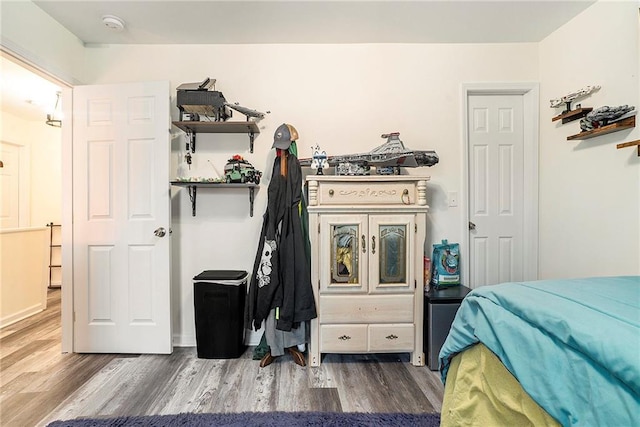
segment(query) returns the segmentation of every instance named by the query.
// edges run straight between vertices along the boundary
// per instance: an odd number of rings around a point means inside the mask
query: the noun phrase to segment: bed
[[[439,354],[441,376],[445,386],[442,413],[442,425],[469,425],[640,426],[640,276],[627,276],[508,283],[474,289],[463,301]]]

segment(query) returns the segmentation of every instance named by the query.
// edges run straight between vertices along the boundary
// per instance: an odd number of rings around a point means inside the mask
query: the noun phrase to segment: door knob
[[[474,222],[469,221],[468,226],[469,230],[475,230],[476,228],[476,224],[472,223]]]
[[[158,237],[164,237],[166,234],[166,230],[162,227],[158,227],[154,232],[154,234]]]

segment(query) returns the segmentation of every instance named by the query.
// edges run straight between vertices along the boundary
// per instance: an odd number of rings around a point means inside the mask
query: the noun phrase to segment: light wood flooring
[[[258,360],[252,360],[252,348],[248,348],[242,357],[228,360],[198,359],[195,348],[175,348],[172,355],[61,354],[60,290],[49,290],[48,310],[0,330],[0,426],[43,426],[54,420],[101,416],[168,414],[186,412],[302,411],[369,412],[404,412],[409,413],[440,412],[443,390],[438,373],[409,364],[409,354],[347,355],[325,355],[319,368],[301,367],[293,363],[290,355],[282,356],[266,368],[260,368]]]

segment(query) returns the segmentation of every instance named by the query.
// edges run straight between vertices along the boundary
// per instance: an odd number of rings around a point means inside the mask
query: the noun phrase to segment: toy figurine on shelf
[[[311,168],[313,169],[317,169],[317,175],[323,175],[323,169],[328,166],[327,160],[327,156],[326,151],[320,149],[319,145],[316,144],[315,148],[311,147],[314,152],[312,157]]]
[[[231,159],[230,158],[224,168],[226,183],[241,183],[252,182],[259,185],[262,173],[254,168],[252,164],[247,161],[240,155],[235,154]]]

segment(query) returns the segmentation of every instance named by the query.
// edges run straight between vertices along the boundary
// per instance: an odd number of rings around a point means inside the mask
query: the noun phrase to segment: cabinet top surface
[[[305,181],[322,181],[333,182],[337,181],[352,182],[382,182],[405,181],[426,181],[430,180],[430,176],[398,175],[367,175],[363,176],[339,175],[308,175]]]
[[[431,288],[427,293],[426,296],[429,301],[434,302],[459,302],[472,290],[464,285],[457,285],[446,288],[440,289]]]

